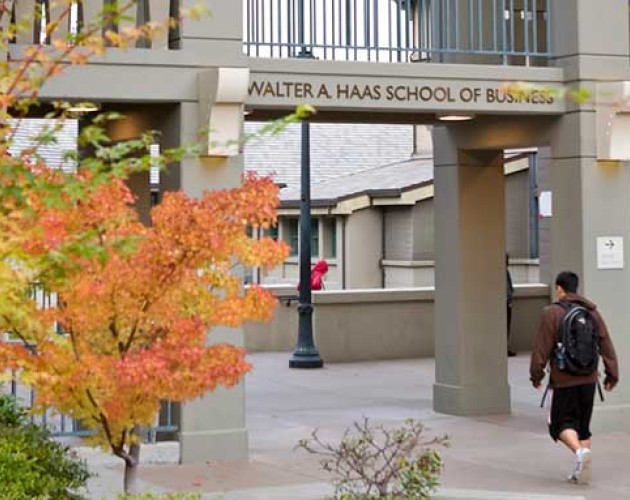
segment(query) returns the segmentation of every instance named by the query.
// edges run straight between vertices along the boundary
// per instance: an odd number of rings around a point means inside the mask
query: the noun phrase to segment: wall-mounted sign
[[[539,195],[539,213],[540,217],[552,217],[552,191],[542,191]]]
[[[616,237],[597,237],[597,269],[624,269],[624,258],[623,237],[614,236]]]
[[[379,108],[408,108],[426,109],[433,108],[443,110],[455,109],[490,110],[528,110],[543,112],[551,112],[560,111],[563,106],[554,89],[547,85],[536,85],[530,84],[510,85],[490,81],[471,84],[470,79],[445,82],[407,78],[387,78],[365,77],[360,79],[341,76],[323,75],[309,75],[301,80],[301,75],[281,76],[270,74],[253,73],[250,81],[248,103],[255,105],[294,105],[300,103],[308,103],[318,106],[351,106]]]
[[[262,97],[312,100],[317,99],[333,100],[342,99],[364,101],[391,101],[410,102],[459,103],[484,102],[484,103],[549,105],[555,103],[555,96],[550,92],[542,89],[525,91],[511,91],[498,87],[493,88],[473,87],[462,87],[457,89],[447,85],[364,85],[344,83],[329,85],[325,83],[313,84],[309,82],[289,81],[261,81],[252,81],[249,88],[249,95],[255,97]]]

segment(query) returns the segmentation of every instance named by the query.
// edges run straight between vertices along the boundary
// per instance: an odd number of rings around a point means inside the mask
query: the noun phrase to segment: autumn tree
[[[271,295],[258,287],[243,288],[235,266],[273,266],[285,259],[287,247],[270,239],[253,240],[247,236],[246,227],[274,225],[278,190],[270,179],[247,176],[241,187],[192,199],[181,193],[169,193],[151,213],[151,226],[142,225],[131,205],[135,201],[124,180],[134,172],[148,169],[151,132],[136,140],[111,145],[103,131],[107,120],[119,118],[114,114],[101,115],[81,131],[80,146],[89,146],[95,153],[89,157],[70,156],[77,168],[73,174],[49,168],[40,152],[41,147],[55,141],[55,134],[68,115],[68,103],[49,103],[46,113],[52,124],[33,138],[33,145],[18,153],[10,151],[18,119],[38,111],[38,95],[43,84],[69,66],[84,64],[111,46],[126,47],[179,20],[174,20],[117,33],[100,30],[129,7],[105,11],[98,22],[62,39],[51,37],[58,25],[70,15],[71,1],[63,0],[60,18],[48,21],[46,32],[54,47],[28,46],[22,55],[0,63],[0,326],[11,341],[0,341],[0,368],[14,371],[22,382],[36,388],[36,412],[49,407],[78,420],[94,432],[92,439],[125,461],[125,490],[132,488],[139,457],[139,427],[153,425],[161,400],[188,401],[220,385],[229,387],[239,382],[250,367],[241,349],[228,344],[207,345],[207,332],[217,325],[238,326],[244,321],[268,319],[275,303]],[[38,308],[32,288],[56,295],[59,300],[47,309]],[[159,161],[166,165],[190,152],[178,149],[164,152]],[[19,25],[0,32],[0,49],[6,50]],[[11,2],[0,0],[0,23],[9,19]]]
[[[246,226],[268,226],[274,223],[278,189],[270,179],[247,176],[241,188],[205,194],[201,199],[191,199],[181,193],[168,193],[161,204],[153,209],[151,227],[142,226],[130,204],[133,198],[123,182],[110,182],[74,205],[50,207],[34,198],[35,213],[29,222],[35,227],[34,238],[22,245],[23,252],[36,258],[60,250],[68,257],[51,268],[54,272],[40,274],[40,285],[59,294],[58,306],[40,310],[33,303],[28,315],[4,312],[2,322],[22,343],[0,345],[1,358],[5,366],[20,371],[23,379],[37,389],[39,408],[50,406],[80,421],[97,433],[91,438],[125,461],[125,489],[132,488],[139,452],[138,427],[153,425],[161,400],[188,401],[220,385],[229,387],[239,382],[250,366],[242,349],[226,344],[207,345],[207,331],[217,325],[238,326],[244,321],[269,319],[276,299],[269,292],[255,286],[243,291],[239,274],[233,272],[234,265],[275,266],[287,256],[287,246],[270,239],[253,240],[246,235]],[[92,252],[74,254],[65,247],[73,244],[75,235],[91,234],[93,241]],[[60,324],[63,334],[55,333],[54,324]]]

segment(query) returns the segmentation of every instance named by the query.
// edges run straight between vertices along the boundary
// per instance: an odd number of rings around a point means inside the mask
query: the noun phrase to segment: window
[[[315,218],[311,218],[311,256],[317,258],[319,257],[319,219]]]
[[[299,232],[298,228],[299,224],[297,218],[288,218],[285,222],[284,241],[289,245],[290,249],[290,256],[298,256],[299,240]]]
[[[275,241],[277,241],[279,236],[278,226],[273,226],[264,230],[263,235],[265,237],[273,239]]]
[[[244,285],[251,284],[255,282],[255,271],[253,267],[247,266],[243,266],[243,281]],[[254,238],[254,231],[251,225],[247,225],[245,229],[246,230],[246,234],[248,238]]]
[[[337,241],[337,222],[335,218],[331,219],[323,219],[323,244],[324,258],[336,259],[337,255],[337,251],[336,245]]]
[[[299,222],[299,218],[288,218],[284,220],[283,233],[283,240],[290,246],[290,256],[293,257],[297,256],[299,251],[299,240],[300,236]],[[311,218],[311,256],[314,258],[318,258],[320,253],[319,250],[319,242],[320,238],[319,233],[319,220],[316,218]]]

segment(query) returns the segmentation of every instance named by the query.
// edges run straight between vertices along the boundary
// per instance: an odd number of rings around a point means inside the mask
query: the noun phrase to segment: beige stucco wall
[[[434,204],[433,199],[428,199],[416,204],[412,209],[412,214],[413,248],[411,259],[416,261],[420,261],[433,258],[434,252]]]
[[[299,263],[297,257],[293,257],[288,259],[281,265],[260,276],[262,284],[277,285],[285,285],[295,287],[299,280]],[[325,285],[326,289],[341,289],[341,269],[337,260],[326,259],[329,265],[329,270],[325,278]],[[312,264],[314,265],[318,259],[313,259]]]
[[[434,355],[434,289],[428,287],[390,290],[376,289],[314,292],[313,301],[315,306],[314,319],[314,333],[317,346],[321,355],[326,362],[342,362],[368,360],[429,357]],[[287,287],[271,287],[280,300],[273,319],[270,323],[250,323],[245,326],[245,346],[250,352],[265,351],[292,351],[295,346],[298,328],[297,299],[294,289]],[[531,349],[531,340],[538,323],[542,309],[549,301],[549,288],[543,284],[516,285],[513,319],[511,347],[520,352]]]
[[[334,292],[315,297],[314,329],[316,342],[321,356],[328,362],[341,362],[422,357],[432,356],[434,349],[433,334],[434,330],[433,313],[433,289],[396,289],[384,295],[381,290],[363,290]]]
[[[506,176],[505,180],[506,202],[506,244],[507,250],[511,257],[524,258],[529,257],[530,232],[529,225],[529,179],[527,170],[523,170]]]
[[[385,288],[416,287],[434,286],[435,282],[435,264],[434,260],[422,261],[384,260],[383,265],[385,276]],[[539,268],[539,263],[538,259],[520,259],[510,258],[510,262],[509,269],[514,283],[529,283],[533,284],[541,282]]]
[[[385,277],[385,288],[414,287],[419,287],[434,286],[435,279],[434,270],[434,261],[415,261],[393,260],[384,260],[383,266]]]
[[[345,289],[351,289],[383,287],[383,277],[380,262],[383,255],[383,221],[381,209],[367,208],[353,213],[346,221],[343,242],[345,253],[344,259],[345,271]]]

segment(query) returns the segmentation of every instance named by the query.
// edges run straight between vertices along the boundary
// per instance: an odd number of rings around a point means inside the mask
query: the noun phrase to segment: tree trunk
[[[128,455],[125,459],[124,482],[124,492],[130,494],[139,493],[138,484],[137,484],[139,460],[140,454],[140,443],[135,443],[130,446]]]

